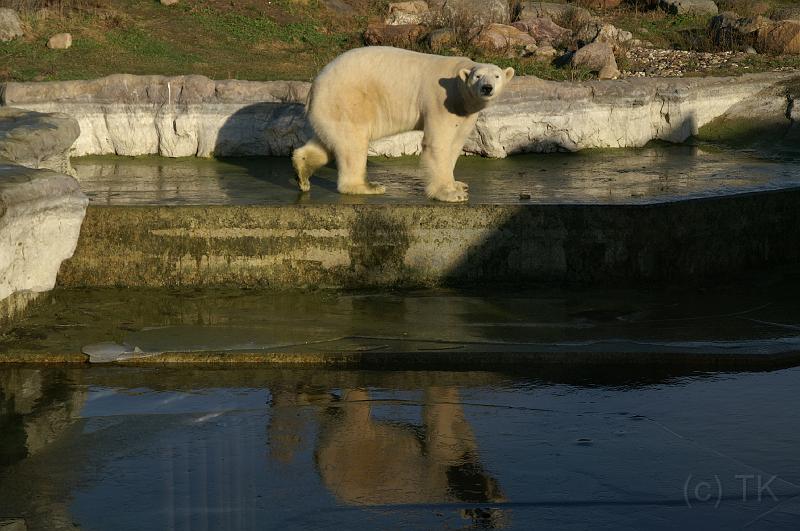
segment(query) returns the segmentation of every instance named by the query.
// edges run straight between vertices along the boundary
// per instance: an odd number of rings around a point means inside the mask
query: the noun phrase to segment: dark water
[[[328,529],[377,528],[722,529],[796,529],[800,518],[800,423],[796,403],[800,369],[737,373],[683,373],[662,369],[537,369],[526,373],[365,371],[97,367],[89,368],[0,368],[0,516],[24,519],[29,529],[139,530],[144,529]]]

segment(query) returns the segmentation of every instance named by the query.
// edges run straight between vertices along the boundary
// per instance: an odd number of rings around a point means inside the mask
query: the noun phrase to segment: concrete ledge
[[[174,352],[113,362],[121,365],[142,366],[164,364],[236,365],[249,364],[278,366],[339,367],[357,367],[361,369],[438,369],[487,370],[514,367],[559,365],[570,366],[615,365],[656,367],[660,365],[675,368],[682,367],[707,370],[764,369],[796,366],[800,361],[800,352],[791,352],[775,355],[710,355],[706,353],[664,352],[658,353],[609,351],[605,352],[537,352],[533,346],[527,352],[515,352],[486,350],[479,352],[309,352],[305,353],[291,352],[216,352]]]
[[[280,289],[303,287],[351,288],[449,286],[566,281],[603,283],[688,279],[730,274],[746,269],[800,262],[800,189],[793,189],[642,205],[355,205],[124,207],[89,206],[75,255],[62,266],[58,279],[59,286],[189,286],[216,285],[259,286]]]
[[[311,135],[303,110],[310,84],[299,82],[214,81],[200,76],[144,76],[116,75],[96,80],[37,83],[6,83],[0,103],[37,111],[68,113],[80,123],[81,133],[72,150],[75,156],[106,154],[130,155],[157,154],[171,157],[188,156],[287,155]],[[654,139],[681,142],[737,104],[752,99],[782,110],[782,117],[797,97],[798,73],[768,73],[726,78],[657,78],[573,83],[544,81],[533,77],[516,77],[500,103],[483,114],[464,152],[502,158],[515,153],[612,147],[639,147]],[[374,142],[370,150],[373,155],[399,156],[420,153],[421,133],[407,133]]]

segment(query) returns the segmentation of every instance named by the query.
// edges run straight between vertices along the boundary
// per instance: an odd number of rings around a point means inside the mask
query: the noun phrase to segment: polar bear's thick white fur
[[[453,169],[467,137],[475,127],[479,111],[497,99],[514,75],[513,68],[502,69],[494,65],[476,63],[465,57],[447,57],[425,54],[389,47],[365,47],[345,52],[326,66],[313,82],[307,107],[307,115],[316,136],[293,152],[293,163],[301,191],[309,191],[311,175],[332,159],[336,159],[338,171],[337,191],[346,194],[382,194],[385,187],[367,181],[366,171],[368,147],[370,140],[412,130],[424,130],[421,159],[427,175],[426,193],[430,198],[453,202],[468,200],[467,184],[454,180]]]

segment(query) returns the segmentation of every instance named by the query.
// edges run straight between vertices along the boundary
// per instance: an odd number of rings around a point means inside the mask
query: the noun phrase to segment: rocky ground
[[[525,1],[416,0],[389,4],[385,21],[371,24],[363,35],[367,43],[399,46],[413,48],[416,43],[425,42],[431,50],[457,52],[462,49],[473,49],[486,56],[499,55],[508,59],[529,60],[575,69],[585,69],[603,79],[626,77],[701,75],[723,71],[746,71],[763,70],[770,58],[800,56],[800,7],[796,8],[742,0],[723,3],[723,7],[741,9],[744,14],[728,10],[722,11],[713,0],[634,0],[625,4],[619,0],[586,0],[568,3]],[[618,26],[631,24],[630,9],[638,13],[640,6],[643,25],[630,31]],[[665,29],[671,26],[678,28],[671,42],[664,42]],[[637,36],[649,36],[648,22],[660,40],[658,44]]]

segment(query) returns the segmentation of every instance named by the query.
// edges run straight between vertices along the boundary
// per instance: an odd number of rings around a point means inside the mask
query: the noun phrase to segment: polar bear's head
[[[514,69],[510,67],[502,69],[495,65],[491,64],[478,64],[470,69],[466,68],[462,69],[459,73],[459,78],[465,83],[468,90],[473,96],[482,101],[487,103],[499,97],[508,82],[513,78],[515,73]]]

